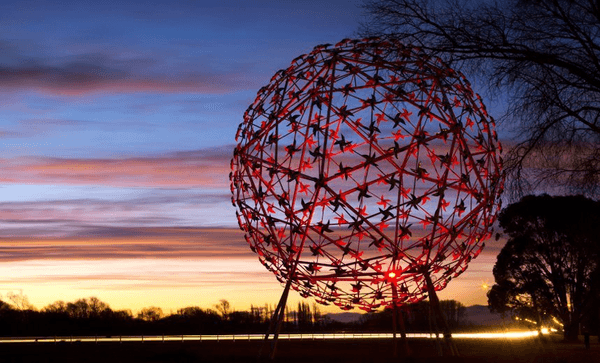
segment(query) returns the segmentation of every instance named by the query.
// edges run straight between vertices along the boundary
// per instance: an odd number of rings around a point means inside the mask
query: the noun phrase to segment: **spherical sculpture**
[[[283,282],[291,280],[291,286],[303,296],[312,296],[322,304],[334,303],[345,310],[357,306],[368,311],[383,305],[415,302],[424,298],[428,288],[443,289],[450,279],[462,273],[471,259],[479,254],[500,208],[499,197],[502,187],[500,148],[493,120],[488,116],[479,96],[474,94],[465,78],[434,57],[390,39],[343,40],[335,46],[323,45],[294,60],[289,68],[277,72],[246,112],[237,134],[231,174],[232,201],[238,210],[238,221],[252,250],[257,253],[261,262]]]

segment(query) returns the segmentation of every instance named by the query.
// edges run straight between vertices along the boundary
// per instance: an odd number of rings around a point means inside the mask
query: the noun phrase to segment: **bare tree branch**
[[[505,160],[511,189],[515,198],[534,189],[582,193],[596,197],[600,196],[600,59],[600,7],[597,0],[510,0],[501,2],[457,0],[365,0],[364,7],[371,17],[363,26],[363,35],[393,36],[420,47],[442,58],[453,67],[487,81],[491,94],[508,96],[509,107],[500,124],[509,126],[516,136]]]

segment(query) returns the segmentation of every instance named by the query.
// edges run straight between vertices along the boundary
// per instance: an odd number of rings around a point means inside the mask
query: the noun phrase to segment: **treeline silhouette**
[[[165,315],[159,307],[146,307],[134,316],[131,310],[113,310],[105,303],[95,297],[79,299],[74,302],[57,301],[39,310],[34,309],[30,304],[11,304],[0,300],[0,336],[74,336],[167,335],[198,334],[253,333],[262,333],[266,331],[274,309],[272,305],[252,306],[249,311],[235,311],[226,300],[222,300],[212,308],[203,308],[192,306],[179,309],[174,313]],[[293,309],[287,307],[282,332],[379,331],[391,331],[393,312],[387,308],[380,312],[362,315],[357,321],[345,323],[334,320],[321,312],[317,305],[301,302]],[[429,305],[427,300],[419,303],[405,306],[402,311],[408,331],[429,331],[433,328],[429,319]],[[455,300],[445,300],[442,304],[446,317],[453,328],[459,327],[463,322],[464,306]]]

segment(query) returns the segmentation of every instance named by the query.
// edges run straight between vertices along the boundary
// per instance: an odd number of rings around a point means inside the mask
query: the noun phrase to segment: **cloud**
[[[5,138],[21,137],[22,135],[21,133],[13,131],[8,131],[0,130],[0,139]]]
[[[226,146],[192,151],[174,152],[156,156],[102,159],[29,157],[6,159],[0,159],[0,182],[7,183],[81,185],[99,185],[123,187],[195,187],[222,189],[227,189],[229,185],[228,176],[230,170],[229,163],[233,146]]]
[[[105,195],[94,195],[92,190],[88,190],[91,198],[25,201],[6,201],[0,205],[0,237],[20,238],[24,237],[47,238],[70,237],[105,237],[110,236],[125,237],[129,236],[138,237],[141,232],[135,228],[179,226],[236,226],[230,194],[225,192],[212,193],[199,190],[173,189],[151,189],[147,190],[133,189],[112,197]],[[74,189],[66,188],[53,194],[48,193],[50,197],[59,197],[63,194],[86,192],[86,188]],[[36,189],[29,188],[24,191]]]
[[[94,121],[83,120],[63,119],[39,118],[41,119],[23,119],[18,121],[19,125],[28,129],[35,128],[33,129],[42,128],[59,127],[82,128],[88,129],[92,127],[107,130],[114,130],[115,124],[110,122]],[[119,126],[132,127],[130,128],[150,125],[151,123],[130,121],[126,123],[120,123]]]
[[[95,231],[87,235],[55,238],[0,238],[0,262],[55,259],[63,260],[98,259],[167,258],[198,259],[207,258],[235,258],[249,257],[253,255],[244,240],[243,233],[239,229],[231,228],[190,228],[172,227],[134,228],[96,227]]]
[[[181,65],[176,68],[165,66],[166,60],[156,56],[152,57],[132,56],[128,54],[92,53],[61,57],[61,62],[54,63],[47,59],[36,59],[21,54],[13,47],[13,52],[7,56],[12,60],[0,66],[0,90],[15,90],[32,89],[51,94],[71,96],[99,93],[135,93],[139,92],[160,93],[187,93],[220,94],[256,88],[258,79],[248,74],[247,66],[237,67],[230,69],[217,69],[209,65],[209,59],[201,68],[190,65]],[[11,44],[4,41],[4,48]]]
[[[18,120],[11,130],[0,130],[0,139],[17,138],[44,136],[49,136],[49,134],[57,131],[65,133],[76,131],[88,131],[92,130],[113,132],[116,130],[139,130],[143,128],[150,129],[156,126],[151,123],[140,121],[117,122],[95,121],[68,119],[41,118],[37,119],[24,119]]]

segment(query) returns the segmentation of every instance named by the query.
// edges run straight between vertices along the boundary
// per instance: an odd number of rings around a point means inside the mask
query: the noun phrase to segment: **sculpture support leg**
[[[435,318],[432,313],[431,304],[428,304],[428,312],[429,330],[430,332],[434,331],[435,332],[435,336],[436,348],[439,356],[443,356],[443,351],[440,343],[439,336],[439,329],[436,321]]]
[[[398,356],[397,355],[397,336],[396,338],[397,330],[397,322],[400,326],[400,334],[404,352],[403,352],[405,356],[409,356],[410,352],[407,339],[405,323],[403,318],[402,311],[399,306],[398,301],[398,297],[397,288],[396,284],[392,283],[392,295],[394,304],[393,317],[393,329],[394,351],[394,357]]]
[[[273,337],[271,344],[271,348],[269,356],[271,360],[274,359],[276,351],[278,338],[285,312],[286,303],[291,285],[291,279],[288,279],[285,287],[279,302],[273,314],[267,331],[264,338],[263,343],[259,351],[258,356],[260,358],[262,357],[262,353],[265,347],[268,343],[269,337],[272,333]]]
[[[398,314],[400,328],[401,340],[403,345],[404,353],[405,356],[409,356],[411,355],[411,351],[410,351],[407,338],[406,329],[404,318],[402,311],[403,310],[399,308],[399,316]]]
[[[427,285],[427,289],[431,306],[434,312],[435,320],[441,324],[443,331],[444,336],[444,340],[451,356],[459,356],[459,354],[455,344],[452,338],[451,332],[446,320],[443,315],[438,297],[434,287],[430,276],[429,271],[424,272],[424,277]]]
[[[271,350],[270,359],[273,360],[275,356],[277,347],[278,338],[281,328],[285,313],[285,309],[287,300],[289,293],[291,282],[291,278],[287,283],[280,302],[279,311],[279,315],[275,331],[274,332],[273,339],[271,345]]]
[[[393,353],[393,357],[397,357],[398,355],[397,351],[398,346],[397,341],[397,322],[398,308],[394,300],[393,305],[393,316],[392,320],[393,338],[393,347],[394,345]]]

